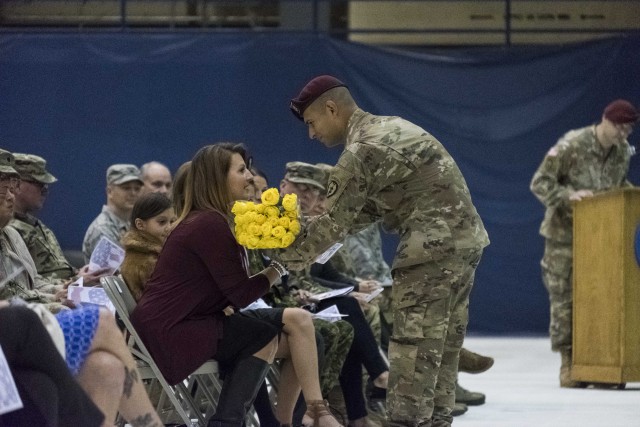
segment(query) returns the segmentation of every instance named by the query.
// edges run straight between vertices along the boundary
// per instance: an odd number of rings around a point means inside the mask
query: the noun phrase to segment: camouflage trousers
[[[325,357],[324,366],[320,374],[320,384],[323,397],[327,397],[332,389],[338,385],[338,378],[345,360],[353,341],[354,333],[353,327],[347,322],[342,320],[333,323],[320,319],[314,319],[313,321],[315,328],[323,338],[325,349]]]
[[[390,377],[387,398],[387,409],[389,420],[395,425],[417,426],[430,420],[452,421],[451,412],[455,402],[455,387],[459,352],[464,340],[468,319],[469,296],[473,283],[476,269],[483,249],[472,250],[459,250],[453,255],[431,262],[394,270],[393,297],[393,331],[389,344]]]
[[[380,345],[381,339],[381,322],[380,315],[381,317],[380,309],[376,301],[372,301],[364,306],[363,311],[364,316],[372,331],[378,345]]]
[[[572,344],[572,244],[559,242],[546,239],[544,255],[541,261],[543,283],[549,294],[550,306],[550,318],[549,331],[552,349],[558,351],[571,348]]]

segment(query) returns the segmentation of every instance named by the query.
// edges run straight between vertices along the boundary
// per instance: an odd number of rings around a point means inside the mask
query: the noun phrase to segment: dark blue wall
[[[222,140],[243,141],[251,148],[257,162],[277,185],[287,161],[334,162],[340,153],[308,140],[306,130],[287,110],[288,101],[313,75],[331,73],[346,81],[363,109],[375,113],[402,116],[419,124],[439,138],[454,156],[466,177],[475,202],[493,241],[485,253],[472,295],[470,330],[484,333],[546,332],[549,307],[538,269],[543,243],[537,231],[544,210],[527,189],[531,177],[546,151],[564,131],[596,122],[608,101],[622,96],[640,106],[640,38],[613,39],[562,47],[479,51],[439,50],[417,53],[380,49],[312,35],[270,34],[71,34],[0,34],[0,146],[11,151],[35,153],[48,158],[50,170],[59,178],[41,215],[65,248],[80,248],[84,231],[104,203],[105,169],[114,162],[142,163],[152,160],[164,161],[174,170],[203,144]],[[639,160],[632,158],[631,179],[640,184]],[[393,237],[384,249],[390,258],[393,252]]]

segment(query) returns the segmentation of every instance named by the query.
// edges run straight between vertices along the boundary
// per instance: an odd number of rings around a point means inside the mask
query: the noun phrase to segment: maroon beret
[[[297,97],[291,100],[290,104],[290,108],[292,112],[298,119],[303,120],[303,112],[321,95],[331,89],[338,87],[346,87],[346,85],[335,77],[328,75],[322,75],[316,77],[307,83],[299,93]]]
[[[603,114],[606,119],[615,124],[624,124],[637,122],[640,117],[640,114],[632,104],[625,100],[620,99],[612,102],[606,107]]]

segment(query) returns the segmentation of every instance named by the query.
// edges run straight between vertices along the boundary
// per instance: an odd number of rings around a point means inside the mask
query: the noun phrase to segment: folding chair
[[[218,366],[215,360],[207,361],[184,381],[174,386],[169,385],[131,323],[130,315],[135,307],[136,303],[124,281],[119,276],[109,276],[101,278],[101,283],[106,293],[115,307],[116,311],[124,325],[129,338],[129,346],[132,353],[138,361],[138,366],[142,379],[153,379],[159,382],[164,392],[171,402],[180,419],[188,426],[206,426],[206,420],[208,416],[214,413],[221,385],[217,376]],[[259,425],[255,419],[255,415],[252,413],[248,425]],[[158,408],[162,407],[163,399],[159,400]],[[212,385],[215,390],[215,397],[211,389]]]

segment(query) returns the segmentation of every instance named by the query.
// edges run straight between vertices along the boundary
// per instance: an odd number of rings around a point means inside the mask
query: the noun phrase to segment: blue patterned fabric
[[[99,306],[91,304],[84,304],[75,309],[59,312],[56,317],[63,331],[65,340],[66,362],[73,375],[77,375],[86,358],[98,325],[99,317]]]

